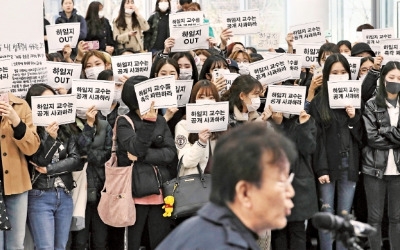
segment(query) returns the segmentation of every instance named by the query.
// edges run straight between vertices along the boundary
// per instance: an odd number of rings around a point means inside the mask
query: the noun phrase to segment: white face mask
[[[239,68],[239,74],[242,75],[246,75],[250,74],[249,69],[248,70],[249,63],[240,63],[238,64]]]
[[[169,3],[167,2],[159,2],[158,6],[159,8],[162,12],[166,12],[167,11],[169,7]]]
[[[122,100],[119,102],[120,104],[118,108],[118,115],[124,115],[128,113],[129,113],[130,110],[129,109],[124,103]]]
[[[98,76],[101,72],[105,70],[104,66],[95,66],[97,67],[93,67],[85,69],[85,72],[87,79],[97,80]]]
[[[81,109],[77,109],[76,111],[76,115],[78,118],[86,120],[86,110]]]
[[[282,113],[283,117],[287,118],[288,120],[291,116],[291,114],[290,113]]]
[[[364,81],[364,80],[367,75],[368,74],[363,74],[365,75],[360,75],[359,80]]]
[[[103,18],[104,16],[104,11],[102,10],[98,12],[99,18]]]
[[[125,13],[129,15],[132,15],[134,12],[134,10],[132,9],[125,9]]]
[[[335,82],[336,81],[345,81],[349,80],[349,74],[338,75],[330,74],[329,77],[329,81]]]
[[[192,78],[192,69],[180,69],[179,80],[191,80]]]
[[[196,102],[196,104],[208,104],[217,102],[215,100],[215,99],[197,99]]]
[[[114,95],[113,103],[119,102],[121,99],[121,94],[122,94],[121,90],[115,90]]]
[[[251,104],[246,104],[248,111],[251,112],[255,111],[260,107],[261,103],[260,97],[256,97],[258,98],[251,98]]]

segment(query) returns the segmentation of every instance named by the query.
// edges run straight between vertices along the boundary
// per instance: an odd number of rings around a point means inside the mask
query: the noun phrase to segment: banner
[[[330,108],[335,109],[342,109],[349,105],[353,106],[355,108],[361,108],[361,89],[362,81],[353,81],[347,80],[349,81],[332,82],[328,82],[328,86],[329,100]]]
[[[76,99],[74,95],[59,95],[55,96],[51,95],[44,96],[32,96],[32,116],[33,124],[37,126],[47,126],[56,121],[59,125],[73,123],[75,122],[76,112]]]
[[[322,21],[318,21],[314,22],[296,25],[291,26],[289,29],[293,34],[294,42],[297,43],[297,42],[302,43],[325,43],[325,38],[323,35]]]
[[[294,114],[299,115],[302,110],[304,110],[304,106],[306,97],[306,86],[296,86],[274,85],[270,85],[268,88],[268,93],[266,99],[266,108],[271,105],[273,112],[280,112]]]
[[[370,45],[376,45],[380,43],[380,41],[388,39],[395,38],[394,32],[393,28],[389,28],[385,29],[366,29],[362,30],[362,32],[363,42],[364,42]]]
[[[201,11],[183,11],[181,12],[173,13],[169,14],[169,27],[175,27],[173,28],[184,27],[188,27],[199,26],[203,24],[204,22],[204,13]]]
[[[191,133],[198,133],[206,129],[210,130],[212,132],[226,131],[228,127],[229,113],[229,102],[214,102],[216,103],[202,104],[197,104],[191,103],[186,105],[186,118],[187,122],[186,129]]]
[[[189,101],[192,89],[193,84],[193,80],[176,80],[175,83],[176,83],[176,87],[177,101],[178,107],[185,107],[186,105]]]
[[[311,67],[311,65],[319,66],[318,60],[318,56],[319,50],[322,44],[315,43],[305,44],[297,43],[295,44],[296,54],[301,55],[303,55],[302,66],[302,67],[309,68]]]
[[[115,85],[114,81],[87,80],[81,79],[74,79],[72,82],[72,92],[76,98],[76,107],[79,109],[87,109],[94,105],[98,110],[110,110],[114,97]]]
[[[52,25],[48,25],[44,28],[46,28],[49,50],[49,52],[54,52],[58,51],[63,50],[64,46],[68,44],[73,48],[75,48],[78,42],[80,31],[80,22],[76,23],[65,23]]]
[[[282,82],[291,78],[291,73],[289,70],[288,59],[285,54],[278,54],[274,58],[266,59],[249,64],[249,69],[251,77],[252,76],[258,80],[264,85],[269,85]]]
[[[125,55],[115,56],[112,57],[112,66],[114,78],[115,82],[120,82],[119,78],[123,75],[132,76],[136,76],[141,75],[150,78],[150,74],[152,66],[152,53],[142,53]]]
[[[80,79],[82,69],[82,65],[81,64],[73,63],[53,62],[47,61],[48,73],[48,85],[52,86],[53,88],[57,88],[61,87],[67,89],[67,90],[71,88],[73,79]]]
[[[175,38],[175,46],[171,48],[171,52],[184,52],[192,50],[201,49],[209,49],[209,45],[208,40],[209,36],[209,24],[203,24],[203,25],[192,27],[182,27],[176,28],[170,27],[170,36]]]
[[[255,9],[256,10],[234,11],[226,12],[222,13],[223,23],[223,27],[227,27],[232,31],[234,35],[240,35],[255,34],[259,33],[260,29],[259,23],[260,21],[260,17],[259,10]]]

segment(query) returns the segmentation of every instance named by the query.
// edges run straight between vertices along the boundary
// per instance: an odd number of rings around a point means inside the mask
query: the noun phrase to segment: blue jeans
[[[2,232],[4,231],[0,231],[0,249],[10,249],[23,250],[24,248],[25,230],[27,214],[28,196],[28,191],[21,194],[9,195],[5,195],[5,202],[8,216],[13,230]]]
[[[356,182],[350,181],[348,179],[348,171],[343,171],[340,177],[340,180],[332,181],[329,183],[322,184],[318,183],[319,191],[319,198],[321,202],[321,212],[329,212],[335,214],[335,206],[336,208],[336,214],[341,215],[342,211],[350,212],[353,201],[356,184]],[[319,230],[320,249],[327,250],[331,250],[333,240],[330,233]],[[339,250],[346,249],[341,242],[336,242],[336,249]],[[334,201],[335,199],[335,194],[337,197],[337,204],[336,207]]]
[[[28,212],[28,217],[29,225],[33,238],[35,244],[36,250],[49,250],[51,249],[64,250],[68,240],[73,210],[73,201],[70,193],[66,193],[63,188],[53,188],[44,190],[34,189],[29,191]]]
[[[400,198],[399,200],[400,192],[400,176],[385,176],[381,179],[368,175],[364,175],[364,182],[366,194],[368,210],[368,223],[375,227],[377,230],[376,234],[368,237],[370,244],[372,250],[381,249],[382,240],[381,231],[381,224],[384,213],[385,196],[387,191],[388,201],[389,234],[389,238],[391,249],[400,249]]]

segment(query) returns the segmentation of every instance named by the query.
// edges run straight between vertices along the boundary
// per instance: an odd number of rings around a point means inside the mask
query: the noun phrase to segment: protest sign
[[[212,132],[226,131],[228,126],[229,114],[229,102],[214,102],[216,103],[202,104],[197,104],[191,103],[186,105],[186,116],[187,124],[186,129],[191,133],[198,133],[206,129],[210,130]]]
[[[289,71],[291,72],[291,76],[290,79],[299,79],[300,77],[302,65],[303,56],[302,55],[292,54],[286,54],[286,55],[288,59]]]
[[[43,6],[36,0],[27,0],[23,2],[12,0],[2,0],[0,11],[0,15],[3,21],[3,25],[0,25],[1,42],[0,45],[0,59],[11,59],[13,70],[10,71],[12,82],[10,92],[19,97],[24,97],[27,91],[32,84],[43,83],[47,83],[47,72],[44,41],[43,38],[43,22],[39,20],[43,20]],[[27,17],[31,20],[36,20],[38,21],[27,21]]]
[[[240,76],[240,74],[234,73],[224,73],[224,74],[223,78],[224,77],[226,81],[226,90],[229,90],[232,85],[233,82],[236,78]]]
[[[80,31],[80,22],[76,23],[65,23],[45,26],[47,34],[48,44],[49,48],[49,52],[54,52],[58,51],[63,50],[64,46],[68,44],[71,48],[75,48],[78,42]]]
[[[303,55],[302,66],[302,67],[309,68],[313,65],[317,66],[319,65],[318,60],[318,56],[319,50],[322,44],[316,43],[302,44],[304,43],[297,43],[295,44],[296,54],[301,55]]]
[[[276,49],[280,48],[279,47],[280,39],[280,33],[273,33],[265,32],[261,32],[257,34],[256,39],[257,48],[259,49],[263,49],[267,50],[271,48]]]
[[[74,95],[57,95],[56,98],[52,95],[47,95],[45,96],[32,96],[31,103],[32,101],[32,116],[33,124],[37,126],[47,126],[56,121],[59,125],[72,123],[75,122],[76,108],[76,99]]]
[[[114,97],[115,85],[114,81],[87,80],[81,79],[73,79],[72,82],[72,92],[76,98],[76,107],[79,109],[87,109],[94,105],[99,110],[110,110]]]
[[[172,52],[183,52],[198,49],[208,49],[209,47],[208,39],[209,29],[209,24],[203,24],[203,25],[192,27],[180,27],[176,28],[170,27],[170,31],[171,37],[175,38],[175,45],[171,49]]]
[[[375,56],[376,56],[380,55],[381,51],[381,47],[380,44],[376,44],[374,45],[370,45],[371,49],[375,54]]]
[[[299,115],[302,110],[304,110],[304,106],[306,97],[306,86],[296,86],[274,85],[270,85],[268,88],[268,93],[266,99],[266,103],[265,107],[271,105],[273,112],[281,112],[286,113],[295,114]]]
[[[177,98],[175,78],[174,76],[167,76],[165,77],[159,77],[155,78],[139,83],[134,86],[139,105],[139,108],[142,115],[149,111],[152,101],[155,101],[154,108],[161,108],[178,107]]]
[[[255,10],[235,11],[225,12],[222,14],[223,22],[224,27],[228,28],[232,31],[234,35],[240,35],[255,34],[259,33],[260,29],[259,23],[260,21],[260,17],[259,10]]]
[[[393,28],[388,28],[386,29],[366,29],[362,30],[363,42],[364,42],[370,45],[374,45],[379,44],[381,40],[392,39],[390,38],[395,38]]]
[[[285,54],[279,54],[272,58],[259,61],[249,64],[249,69],[251,77],[252,76],[258,80],[264,85],[269,84],[273,84],[277,83],[282,82],[291,78],[291,73],[289,70],[288,59]]]
[[[329,100],[330,108],[335,109],[340,109],[344,108],[349,105],[353,106],[355,108],[360,108],[361,104],[361,89],[362,81],[353,81],[347,80],[349,81],[332,82],[328,81],[328,86]]]
[[[357,79],[360,67],[362,57],[353,57],[345,56],[349,63],[350,67],[351,74],[351,78],[352,80],[356,80]]]
[[[175,27],[173,28],[182,27],[189,27],[202,25],[204,22],[204,13],[201,11],[185,11],[181,12],[173,13],[169,14],[169,27]]]
[[[386,65],[388,61],[399,61],[400,59],[400,39],[389,39],[385,40],[382,40],[380,43],[381,48],[380,53],[382,55],[384,59],[382,63],[382,65]]]
[[[71,88],[73,79],[80,79],[81,72],[82,68],[82,64],[72,63],[52,62],[48,61],[47,63],[48,71],[48,84],[54,88],[58,88],[61,87],[67,89],[67,90]]]
[[[184,107],[189,101],[192,89],[193,83],[193,81],[191,80],[177,80],[176,82],[175,80],[176,86],[177,101],[178,107]]]
[[[322,21],[317,21],[319,22],[313,22],[302,24],[294,25],[289,28],[289,29],[293,34],[294,42],[297,43],[323,43],[325,42],[325,38],[323,35]]]
[[[6,88],[9,90],[11,89],[12,85],[12,72],[13,74],[12,60],[10,59],[0,59],[0,88]]]
[[[151,70],[152,64],[152,55],[149,51],[149,53],[142,53],[125,55],[115,56],[112,57],[112,67],[115,81],[120,82],[119,78],[123,75],[126,75],[130,77],[140,75],[145,76],[149,78]]]

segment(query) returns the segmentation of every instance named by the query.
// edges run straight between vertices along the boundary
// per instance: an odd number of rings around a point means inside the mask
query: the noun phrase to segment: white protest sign
[[[229,90],[232,85],[232,84],[236,78],[240,76],[240,74],[234,73],[226,73],[225,72],[224,77],[226,81],[226,90]]]
[[[208,39],[209,29],[209,24],[203,24],[203,25],[192,27],[182,27],[176,28],[170,27],[170,36],[175,38],[175,44],[173,48],[172,46],[171,52],[183,52],[198,49],[208,49],[209,47]]]
[[[376,44],[374,45],[370,45],[371,50],[375,53],[375,57],[376,56],[380,55],[381,51],[381,47],[380,44]]]
[[[289,28],[289,30],[293,33],[294,41],[295,43],[299,42],[300,43],[323,43],[325,42],[325,38],[323,35],[322,21],[317,21],[319,22],[314,22],[302,24],[294,25]]]
[[[10,59],[0,59],[0,88],[6,88],[9,90],[11,89],[12,85],[12,75],[13,71],[12,60]]]
[[[351,74],[351,78],[352,80],[356,80],[357,79],[360,68],[361,61],[362,57],[353,57],[345,56],[348,62],[349,62]]]
[[[260,23],[260,17],[259,10],[255,9],[256,10],[234,11],[226,12],[222,13],[223,23],[224,27],[229,28],[233,33],[235,35],[258,34],[260,30],[259,21]]]
[[[12,63],[13,71],[10,72],[12,81],[11,93],[19,97],[25,97],[26,93],[32,84],[43,83],[47,83],[47,72],[45,50],[43,35],[43,7],[42,3],[36,0],[27,0],[23,2],[12,0],[1,0],[0,14],[3,25],[0,25],[1,42],[0,45],[0,59],[11,59]],[[13,25],[6,25],[8,23]]]
[[[292,54],[286,54],[288,61],[289,69],[291,73],[291,78],[289,79],[299,79],[300,77],[302,65],[303,57],[302,55]]]
[[[267,50],[271,48],[276,49],[280,48],[279,47],[280,39],[280,33],[276,32],[275,33],[271,32],[272,33],[266,32],[261,32],[257,34],[256,40],[258,41],[257,44],[257,48],[260,49],[265,49]]]
[[[271,105],[273,112],[281,112],[286,113],[295,114],[299,115],[302,110],[304,110],[304,106],[306,97],[306,86],[296,86],[274,85],[269,85],[268,88],[268,94],[267,94],[265,107]]]
[[[380,41],[381,50],[380,51],[384,59],[382,63],[382,65],[386,65],[388,61],[399,61],[400,57],[400,39],[386,39],[388,40],[384,40]]]
[[[47,63],[48,71],[48,84],[53,87],[56,88],[62,87],[68,90],[69,89],[71,88],[73,79],[80,79],[81,72],[82,68],[82,64],[72,63],[52,62],[48,61]]]
[[[159,77],[155,78],[139,83],[134,86],[139,105],[139,108],[142,115],[149,111],[152,101],[155,101],[154,108],[158,109],[161,108],[178,107],[177,98],[175,78],[174,76],[168,76],[164,77]]]
[[[56,122],[61,125],[64,124],[74,123],[76,114],[76,99],[74,95],[59,95],[55,96],[51,95],[47,95],[45,96],[32,96],[32,116],[33,124],[37,126],[47,126],[54,122]]]
[[[226,131],[228,127],[229,113],[229,102],[214,102],[216,103],[202,104],[197,104],[191,103],[186,105],[186,116],[187,124],[186,129],[191,133],[198,133],[206,129],[210,130],[212,132]]]
[[[269,84],[273,84],[277,83],[282,82],[291,78],[291,73],[289,70],[288,60],[285,54],[278,54],[274,58],[266,59],[249,64],[249,69],[251,77],[252,76],[258,80],[264,85]]]
[[[363,42],[364,42],[370,45],[374,45],[379,44],[381,40],[392,39],[390,38],[395,38],[393,28],[387,28],[385,29],[366,29],[362,30]]]
[[[125,55],[115,56],[112,57],[112,67],[115,81],[119,82],[119,76],[126,75],[130,77],[139,75],[148,77],[149,79],[152,65],[152,53],[142,53]]]
[[[94,105],[98,110],[110,110],[113,101],[115,89],[115,85],[114,81],[87,80],[83,79],[73,79],[72,82],[72,92],[76,97],[76,105],[78,109],[87,109]]]
[[[297,43],[295,44],[296,54],[301,55],[303,55],[302,67],[310,68],[311,64],[312,65],[318,66],[318,55],[321,44],[315,43],[305,44]]]
[[[204,13],[201,11],[182,11],[184,12],[173,13],[169,14],[169,27],[185,27],[198,26],[203,24],[204,22]]]
[[[335,109],[339,109],[344,108],[349,105],[353,106],[355,108],[361,108],[361,89],[362,81],[353,81],[347,80],[349,81],[332,82],[328,82],[328,86],[329,100],[330,108]]]
[[[53,52],[63,50],[64,46],[68,44],[72,47],[70,48],[75,48],[78,42],[80,31],[80,23],[61,23],[63,24],[48,25],[44,28],[46,28],[49,50],[49,52]]]
[[[176,80],[175,83],[176,83],[176,87],[177,101],[178,107],[184,107],[189,101],[192,89],[193,83],[193,81],[191,80]]]

